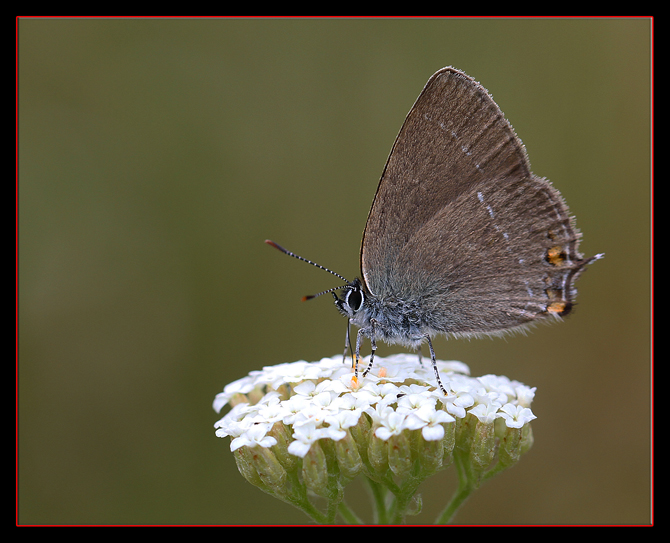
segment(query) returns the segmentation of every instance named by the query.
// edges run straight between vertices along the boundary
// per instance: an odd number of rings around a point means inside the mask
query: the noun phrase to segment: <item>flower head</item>
[[[504,377],[489,375],[477,378],[470,376],[468,367],[459,362],[436,362],[447,395],[436,385],[434,372],[430,364],[419,364],[415,355],[401,354],[375,360],[375,366],[367,376],[354,379],[353,369],[338,356],[311,363],[301,361],[265,367],[227,385],[215,398],[213,406],[218,413],[228,404],[231,408],[215,425],[217,437],[231,437],[230,447],[235,454],[240,472],[252,483],[293,503],[306,491],[285,486],[304,484],[306,489],[320,496],[341,496],[343,485],[361,472],[371,480],[386,484],[418,481],[417,473],[424,477],[451,464],[456,454],[473,458],[474,473],[487,469],[498,455],[499,443],[503,444],[504,467],[513,464],[532,442],[527,424],[536,417],[529,408],[536,389]]]

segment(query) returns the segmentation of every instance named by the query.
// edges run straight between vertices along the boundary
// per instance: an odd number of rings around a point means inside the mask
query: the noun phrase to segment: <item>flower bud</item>
[[[388,463],[388,450],[386,441],[378,437],[373,433],[370,437],[367,453],[368,461],[373,470],[379,475],[383,475],[387,470],[389,466]]]
[[[504,436],[500,439],[499,454],[499,460],[502,465],[506,466],[510,466],[516,463],[519,459],[521,454],[520,451],[521,435],[522,431],[521,428],[507,428]]]
[[[348,429],[353,440],[357,447],[360,456],[363,462],[367,462],[368,445],[369,443],[371,432],[371,425],[369,417],[363,413],[356,424]]]
[[[312,444],[309,450],[303,459],[302,472],[302,476],[306,487],[315,494],[321,496],[328,496],[328,468],[325,455],[318,441]]]
[[[534,436],[533,438],[532,428],[530,424],[526,424],[522,429],[521,441],[519,450],[521,455],[525,454],[532,446],[534,442]]]
[[[410,475],[412,464],[412,457],[409,436],[409,432],[405,431],[397,435],[393,435],[389,438],[387,443],[388,451],[388,464],[393,473],[400,478],[404,478]]]
[[[340,472],[346,479],[354,479],[362,469],[363,463],[356,444],[350,432],[346,430],[346,436],[342,439],[335,441],[334,446],[336,459]]]
[[[423,473],[433,473],[439,470],[443,467],[444,453],[444,445],[443,440],[435,440],[427,441],[421,438],[421,432],[414,431],[417,435],[414,440],[417,452],[417,457],[418,463]]]
[[[453,462],[453,452],[456,440],[456,432],[457,422],[443,424],[445,431],[443,439],[441,440],[443,449],[442,467],[449,467]]]
[[[289,453],[288,450],[288,444],[292,441],[290,429],[283,422],[277,421],[268,433],[268,435],[276,439],[277,443],[273,448],[276,457],[280,464],[288,471],[292,471],[298,463],[298,457]]]
[[[234,456],[239,471],[248,482],[255,486],[263,488],[265,486],[258,474],[253,463],[249,447],[241,447],[232,452]]]
[[[266,487],[271,491],[281,495],[285,493],[287,475],[286,471],[277,460],[274,454],[270,448],[259,446],[252,447],[244,446],[236,450],[236,457],[238,468],[244,477],[250,482],[256,486]]]
[[[480,471],[488,467],[491,463],[496,452],[495,441],[495,426],[493,422],[484,422],[478,421],[476,425],[471,444],[470,452],[470,456],[473,466]]]

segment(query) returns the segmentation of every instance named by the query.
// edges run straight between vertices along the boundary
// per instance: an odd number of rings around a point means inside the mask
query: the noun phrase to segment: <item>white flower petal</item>
[[[439,424],[435,425],[427,425],[422,428],[422,434],[423,438],[427,441],[436,441],[442,439],[444,436],[444,427]]]
[[[480,403],[468,411],[473,415],[477,417],[479,421],[486,424],[492,423],[498,417],[498,413],[499,405],[494,403],[484,404],[486,403]]]
[[[305,456],[311,447],[311,443],[309,443],[298,441],[294,441],[289,444],[287,449],[289,453],[295,456],[301,457],[301,458]]]
[[[530,409],[521,405],[514,405],[509,403],[501,407],[500,412],[500,417],[504,419],[507,427],[512,428],[521,428],[527,423],[536,418]]]
[[[365,378],[361,375],[369,363],[369,356],[360,362],[358,380],[354,381],[350,361],[343,364],[341,355],[311,363],[301,361],[265,367],[229,384],[214,398],[213,407],[218,413],[235,398],[233,408],[214,424],[217,437],[231,437],[231,449],[257,446],[268,447],[276,444],[276,440],[266,434],[276,422],[288,425],[294,440],[288,446],[289,453],[304,457],[313,442],[319,439],[341,440],[365,413],[372,419],[375,436],[385,440],[406,430],[420,430],[424,440],[440,440],[444,435],[444,426],[471,413],[483,422],[491,422],[501,417],[508,427],[520,427],[536,418],[529,407],[537,390],[503,376],[487,375],[477,378],[469,376],[469,369],[463,363],[437,361],[448,396],[436,386],[432,365],[425,359],[421,365],[416,354],[403,353],[383,358],[377,357],[372,371]]]

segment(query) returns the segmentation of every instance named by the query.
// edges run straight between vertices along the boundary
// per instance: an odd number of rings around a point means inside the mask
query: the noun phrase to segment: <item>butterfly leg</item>
[[[345,345],[343,355],[343,363],[345,363],[347,350],[351,350],[350,335],[350,319],[348,319],[347,322],[347,326],[345,340]]]
[[[370,334],[371,350],[371,354],[369,362],[364,372],[363,373],[364,378],[371,369],[373,365],[374,358],[377,348],[375,339],[375,335],[374,326],[376,322],[375,319],[371,319],[371,324],[370,328],[371,332]]]
[[[358,377],[358,362],[360,359],[360,350],[362,342],[364,336],[367,332],[367,328],[359,328],[357,335],[355,352],[352,363],[354,369],[354,373],[356,378]]]
[[[423,337],[425,337],[428,343],[429,349],[430,349],[431,359],[432,366],[436,377],[437,383],[442,392],[446,395],[448,395],[441,381],[436,363],[436,357],[429,334]]]

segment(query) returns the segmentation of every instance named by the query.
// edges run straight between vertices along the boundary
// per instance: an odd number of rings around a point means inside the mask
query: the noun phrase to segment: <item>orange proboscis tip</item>
[[[360,385],[358,377],[355,374],[351,379],[351,385],[353,389],[358,389]]]

